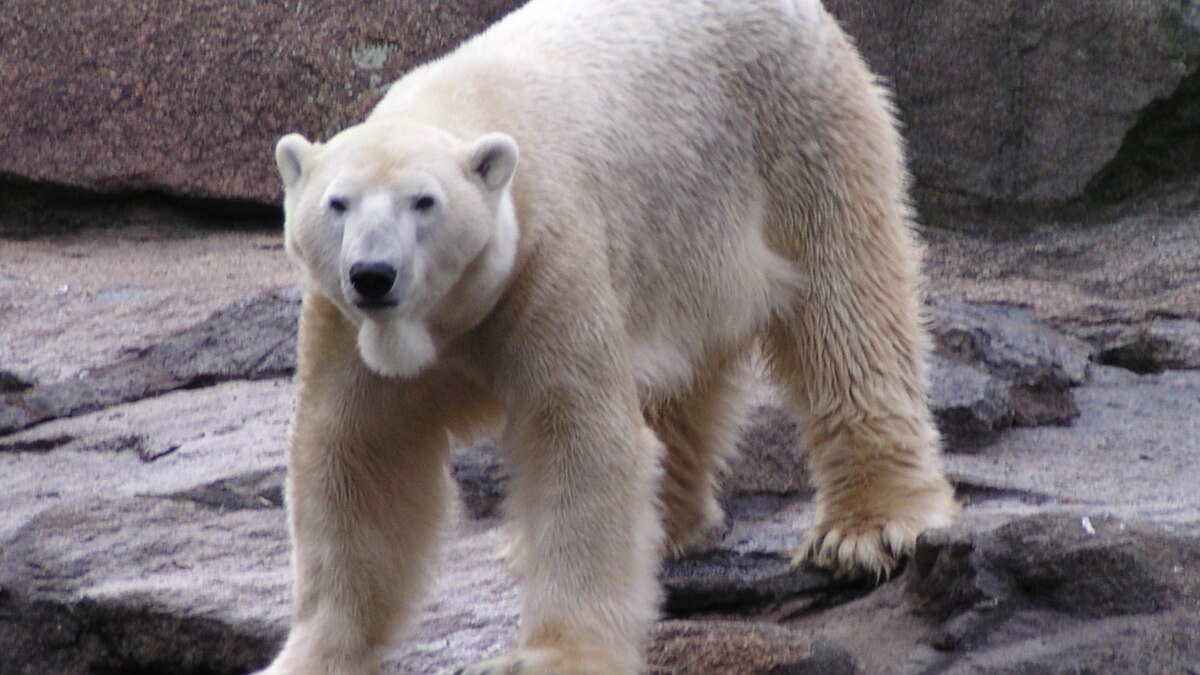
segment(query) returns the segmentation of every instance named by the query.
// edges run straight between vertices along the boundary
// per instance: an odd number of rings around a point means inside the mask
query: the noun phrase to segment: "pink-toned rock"
[[[152,190],[193,197],[276,203],[281,192],[271,159],[274,139],[292,130],[323,138],[366,113],[386,85],[411,66],[434,57],[496,20],[524,0],[476,0],[469,2],[414,0],[371,0],[353,3],[328,3],[281,0],[235,3],[218,0],[164,0],[160,2],[7,0],[0,9],[0,174],[88,189],[121,192]]]
[[[385,86],[412,66],[445,52],[525,0],[377,0],[336,4],[284,0],[232,3],[210,0],[152,2],[8,0],[0,8],[0,176],[109,192],[160,191],[177,195],[275,205],[281,195],[270,157],[274,139],[291,130],[322,138],[363,116]],[[1200,16],[1170,0],[1121,2],[1014,0],[975,2],[971,0],[825,0],[859,42],[869,63],[895,87],[911,150],[912,167],[925,194],[1005,201],[1064,201],[1089,193],[1120,197],[1138,192],[1159,173],[1193,169],[1196,146],[1192,110],[1200,56]]]
[[[839,647],[822,638],[781,626],[764,623],[673,621],[665,621],[655,625],[649,657],[649,671],[655,675],[665,675],[677,673],[707,673],[727,675],[758,675],[764,673],[822,673],[830,675],[851,675],[859,672],[852,657]]]

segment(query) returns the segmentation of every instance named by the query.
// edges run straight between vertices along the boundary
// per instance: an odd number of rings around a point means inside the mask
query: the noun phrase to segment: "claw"
[[[815,565],[833,571],[835,579],[850,580],[873,579],[877,583],[890,579],[893,571],[902,559],[911,553],[917,532],[908,532],[904,526],[893,523],[877,526],[818,526],[809,533],[804,544],[793,559],[793,564],[798,566],[810,561]]]

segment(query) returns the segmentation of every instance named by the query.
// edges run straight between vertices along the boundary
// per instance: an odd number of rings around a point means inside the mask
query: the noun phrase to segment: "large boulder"
[[[1177,93],[1195,100],[1194,86],[1185,86],[1200,57],[1200,11],[1194,4],[1160,0],[1061,0],[1053,3],[1042,0],[893,0],[875,2],[825,0],[858,41],[869,63],[892,83],[911,144],[912,167],[921,185],[936,191],[992,200],[1057,201],[1078,197],[1104,172],[1097,189],[1122,193],[1135,186],[1121,184],[1142,170],[1153,170],[1144,154],[1130,147],[1121,158],[1134,166],[1112,166],[1128,133],[1144,118],[1152,126],[1158,121],[1173,131],[1168,138],[1145,129],[1131,140],[1173,149],[1200,125],[1200,115],[1175,110],[1184,105],[1150,108]]]
[[[280,190],[270,159],[273,140],[291,130],[322,138],[364,115],[390,82],[414,65],[441,54],[520,4],[524,0],[477,0],[468,3],[380,0],[331,6],[280,0],[233,4],[210,0],[147,3],[15,0],[0,5],[0,88],[0,176],[118,194],[147,191],[252,204],[276,204]],[[990,200],[1061,201],[1090,192],[1123,197],[1163,172],[1196,165],[1199,78],[1194,75],[1200,54],[1200,11],[1191,3],[1157,0],[1112,1],[970,0],[827,0],[827,4],[857,39],[872,66],[894,86],[911,147],[913,169],[926,194],[957,195]]]
[[[110,2],[15,0],[0,5],[0,126],[0,174],[105,192],[161,191],[192,197],[276,203],[280,193],[271,157],[274,139],[293,130],[323,138],[365,113],[387,84],[413,65],[437,56],[520,4],[523,0],[476,0],[470,3],[387,0],[330,4],[276,0],[233,4],[219,0],[170,0],[150,3],[116,0]]]
[[[977,523],[927,534],[919,543],[912,568],[905,578],[909,609],[938,626],[927,639],[940,653],[934,660],[942,673],[1046,672],[1184,672],[1200,660],[1200,576],[1196,572],[1200,556],[1200,538],[1186,528],[1154,525],[1111,517],[1091,517],[1063,512],[1048,512],[990,527]]]

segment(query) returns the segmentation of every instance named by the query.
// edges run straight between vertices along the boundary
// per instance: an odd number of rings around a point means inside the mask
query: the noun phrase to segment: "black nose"
[[[355,290],[364,300],[373,301],[382,299],[392,288],[397,276],[396,268],[389,264],[384,262],[359,262],[352,265],[349,271],[349,277],[351,284]]]

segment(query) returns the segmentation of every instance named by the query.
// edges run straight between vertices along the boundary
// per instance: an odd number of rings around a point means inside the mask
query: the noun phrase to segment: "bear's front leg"
[[[318,674],[365,675],[378,673],[381,653],[411,614],[425,582],[439,527],[447,514],[450,496],[445,434],[415,384],[381,378],[366,369],[356,351],[354,331],[327,300],[312,294],[305,298],[300,328],[299,403],[293,424],[287,483],[287,500],[293,548],[294,598],[292,626],[285,648],[264,675]]]
[[[619,355],[620,345],[596,344],[597,330],[573,339],[558,340],[519,372],[510,388],[508,422],[503,442],[510,458],[510,493],[507,508],[517,534],[512,560],[521,585],[521,626],[518,649],[511,654],[458,670],[467,675],[522,673],[558,675],[632,673],[641,670],[645,640],[658,608],[659,590],[655,576],[662,549],[663,533],[656,502],[662,445],[642,420],[632,380]]]

